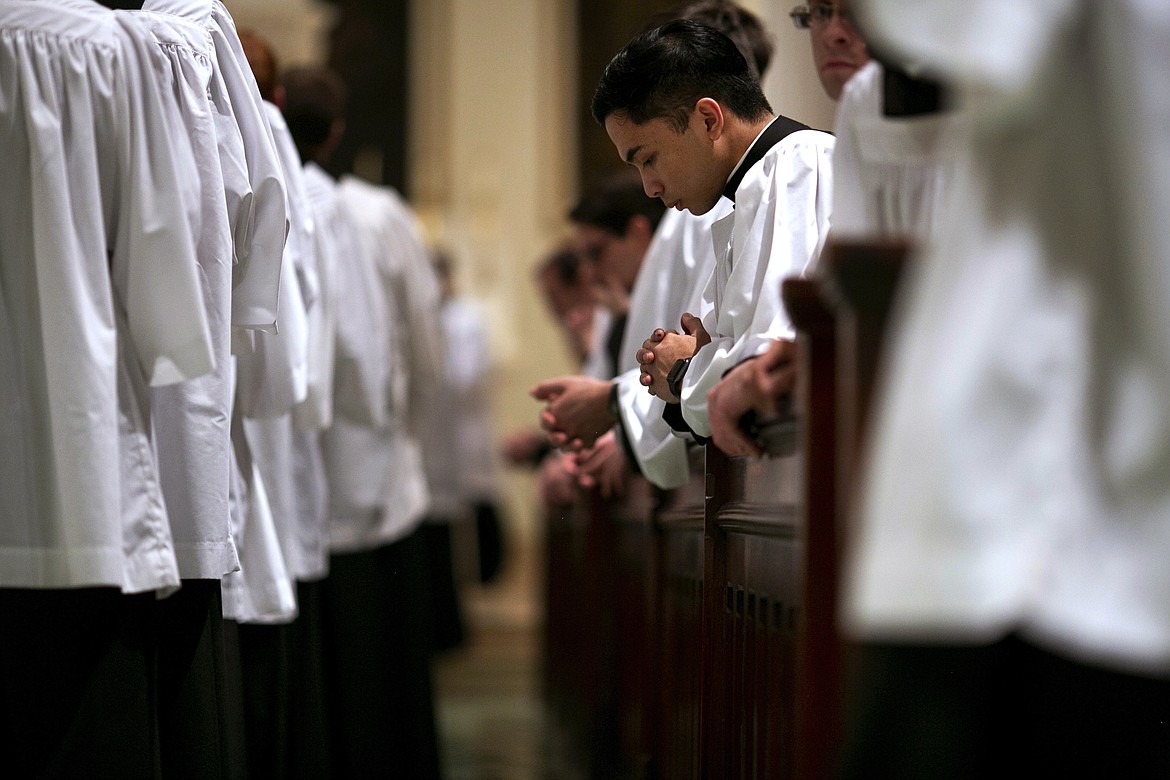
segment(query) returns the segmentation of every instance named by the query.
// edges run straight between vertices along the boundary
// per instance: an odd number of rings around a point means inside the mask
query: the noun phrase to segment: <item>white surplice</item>
[[[373,549],[409,535],[423,519],[429,500],[420,447],[412,429],[412,405],[442,379],[443,354],[438,317],[438,287],[412,213],[395,192],[346,176],[339,185],[340,198],[349,220],[355,227],[361,255],[367,257],[377,274],[375,293],[382,316],[377,333],[371,334],[372,346],[388,345],[386,387],[386,420],[382,425],[361,424],[339,415],[321,438],[329,478],[331,550],[339,553]]]
[[[492,358],[486,324],[475,300],[454,296],[441,306],[441,323],[444,340],[445,370],[443,381],[420,400],[417,432],[423,451],[433,517],[446,522],[467,517],[474,501],[494,499],[498,491],[495,445],[490,418]]]
[[[294,430],[293,409],[307,397],[308,334],[308,309],[318,283],[313,220],[308,205],[300,160],[284,119],[275,105],[265,102],[262,107],[279,163],[289,227],[282,258],[277,331],[252,333],[251,344],[237,347],[237,402],[239,409],[236,455],[248,488],[245,516],[239,518],[237,544],[241,549],[243,585],[225,579],[225,605],[234,590],[238,613],[231,615],[241,622],[284,622],[296,616],[294,579],[318,577],[321,571],[313,550],[302,549],[302,525],[311,514],[317,501],[309,496],[309,506],[302,506],[303,491],[297,481],[303,464],[296,447],[311,444]]]
[[[833,156],[834,188],[831,235],[834,239],[909,238],[919,246],[937,234],[945,198],[956,175],[955,137],[964,132],[965,115],[953,110],[911,117],[890,117],[883,114],[883,68],[877,61],[871,61],[848,80],[838,105]]]
[[[321,360],[326,360],[326,350],[332,347],[331,364],[320,367],[322,388],[314,392],[312,360],[310,364],[309,396],[297,412],[308,422],[314,419],[327,429],[321,410],[310,412],[328,394],[330,400],[329,421],[341,416],[353,424],[381,427],[385,424],[388,412],[389,360],[389,332],[378,272],[373,260],[366,254],[357,234],[358,227],[340,201],[339,184],[314,162],[305,165],[306,193],[314,213],[319,252],[319,266],[326,266],[335,288],[336,314],[333,323],[333,339],[320,351]]]
[[[871,0],[873,31],[955,84],[973,125],[959,182],[937,245],[909,292],[905,321],[896,335],[883,397],[876,411],[871,466],[846,573],[843,607],[846,626],[855,637],[912,641],[991,641],[1013,630],[1050,649],[1088,662],[1159,674],[1170,672],[1170,390],[1170,86],[1170,5],[1142,0],[1101,3],[1073,0],[1040,3]]]
[[[89,2],[6,0],[0,3],[0,177],[0,365],[0,520],[0,584],[9,587],[55,588],[107,585],[131,592],[175,588],[179,574],[151,442],[147,385],[164,385],[212,371],[215,361],[198,274],[192,218],[198,213],[197,170],[171,91],[156,81],[161,54],[146,28]]]
[[[221,110],[226,121],[231,123],[224,133],[238,132],[243,142],[242,150],[221,145],[221,157],[246,173],[250,191],[243,202],[228,204],[245,211],[248,219],[236,222],[237,232],[235,239],[236,262],[233,268],[232,324],[238,328],[274,331],[276,327],[281,260],[288,228],[283,178],[275,144],[255,79],[242,48],[232,17],[220,0],[213,0],[207,25],[212,37],[218,72],[226,103]],[[242,155],[242,159],[227,159],[229,152]]]
[[[640,373],[634,354],[657,327],[680,329],[679,316],[687,311],[701,316],[703,291],[716,262],[710,226],[729,213],[731,203],[723,199],[706,215],[696,216],[684,211],[668,210],[663,216],[648,247],[630,296],[630,309],[619,357],[618,393],[622,427],[644,477],[663,490],[678,487],[690,480],[686,438],[678,436],[663,419],[664,401],[649,393],[639,380]]]
[[[737,188],[734,211],[711,226],[717,262],[703,295],[702,321],[712,341],[696,353],[685,375],[682,390],[682,417],[697,435],[710,436],[706,395],[737,363],[765,352],[776,338],[792,338],[793,332],[780,298],[780,284],[785,277],[803,274],[820,250],[828,231],[832,192],[831,156],[834,143],[832,135],[814,130],[799,130],[786,136],[766,152],[763,158],[749,169]]]
[[[247,442],[263,483],[287,573],[294,579],[316,579],[323,573],[322,549],[317,536],[321,520],[316,511],[324,497],[313,495],[311,488],[320,487],[325,475],[310,473],[314,464],[320,465],[319,452],[312,451],[317,438],[300,435],[294,424],[294,409],[307,399],[309,350],[309,315],[320,301],[319,280],[314,221],[304,182],[304,171],[288,128],[276,107],[265,102],[265,109],[280,158],[287,196],[290,228],[284,256],[292,277],[281,292],[277,334],[256,333],[254,352],[239,354],[237,361],[241,377],[255,370],[255,374],[239,388],[256,387],[264,398],[260,415],[254,403],[241,407]],[[258,367],[251,362],[253,358],[264,355]]]
[[[215,117],[210,98],[215,63],[210,34],[201,22],[210,13],[211,1],[177,3],[171,0],[146,4],[160,10],[136,12],[140,22],[151,30],[161,52],[159,80],[174,93],[197,162],[200,199],[197,251],[203,295],[216,359],[216,370],[198,379],[152,390],[151,395],[159,469],[181,576],[194,579],[218,579],[240,566],[232,536],[228,500],[230,460],[230,318],[233,253],[232,236]],[[189,19],[169,12],[177,8],[190,15]]]

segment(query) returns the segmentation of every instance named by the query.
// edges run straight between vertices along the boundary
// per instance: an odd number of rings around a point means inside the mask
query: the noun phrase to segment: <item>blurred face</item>
[[[814,0],[808,4],[811,12],[809,30],[815,67],[825,92],[834,100],[839,100],[846,83],[853,74],[868,62],[869,57],[864,39],[860,36],[849,10],[848,2],[828,2],[824,0]]]
[[[544,270],[539,277],[540,288],[550,312],[554,318],[563,324],[573,316],[575,311],[583,308],[591,311],[592,299],[590,288],[592,274],[587,265],[579,269],[578,284],[574,286],[566,285],[554,270]]]
[[[593,266],[598,282],[628,291],[631,290],[645,252],[645,242],[639,240],[634,229],[628,229],[625,235],[618,236],[604,229],[589,224],[577,223],[576,228],[576,243],[582,255]]]
[[[605,128],[621,159],[637,168],[641,176],[645,192],[649,197],[658,198],[669,208],[686,209],[697,215],[705,214],[718,202],[729,171],[722,173],[715,160],[712,143],[702,117],[697,108],[691,114],[687,128],[680,134],[666,119],[653,119],[639,126],[620,114],[612,114],[605,119]]]

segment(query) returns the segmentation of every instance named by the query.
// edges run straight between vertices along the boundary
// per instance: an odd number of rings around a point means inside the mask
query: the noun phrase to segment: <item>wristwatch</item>
[[[681,400],[682,385],[683,380],[692,358],[680,358],[674,363],[666,377],[667,390],[675,397]]]
[[[618,382],[614,381],[611,385],[610,391],[608,395],[607,410],[611,417],[620,422],[621,418],[620,411],[619,388]]]

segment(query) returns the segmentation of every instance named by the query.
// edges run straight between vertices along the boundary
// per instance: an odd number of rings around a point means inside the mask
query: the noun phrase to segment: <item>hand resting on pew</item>
[[[604,499],[621,495],[625,492],[627,476],[630,472],[625,453],[612,429],[598,439],[593,447],[572,456],[576,464],[579,485],[586,489],[596,488]]]
[[[784,449],[790,428],[785,422],[790,419],[790,397],[795,384],[798,361],[798,348],[795,342],[782,339],[776,341],[768,352],[758,357],[742,362],[726,374],[708,395],[708,412],[713,442],[726,454],[739,457],[760,457]]]
[[[570,451],[579,451],[592,446],[600,436],[610,429],[617,421],[610,412],[608,404],[611,382],[582,375],[570,375],[543,381],[529,392],[535,399],[546,401],[546,406],[540,415],[540,426],[546,431],[553,446]]]

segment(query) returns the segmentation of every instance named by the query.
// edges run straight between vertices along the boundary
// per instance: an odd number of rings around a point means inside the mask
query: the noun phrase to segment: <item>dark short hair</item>
[[[679,132],[685,130],[693,105],[703,97],[713,98],[729,111],[744,120],[756,121],[771,113],[771,108],[745,58],[731,39],[713,27],[690,20],[674,20],[640,35],[624,47],[607,65],[592,102],[592,115],[602,126],[609,115],[617,113],[640,125],[657,118],[666,119]]]
[[[284,117],[303,162],[313,159],[317,150],[328,140],[335,121],[343,117],[347,92],[338,74],[325,68],[308,66],[292,67],[286,71],[282,81],[285,92]]]
[[[272,103],[276,103],[276,90],[279,83],[279,64],[274,51],[267,40],[251,29],[242,29],[238,31],[238,36],[262,98]]]
[[[774,51],[774,44],[763,23],[757,15],[729,0],[693,0],[671,10],[655,15],[645,30],[653,29],[674,19],[686,19],[709,25],[728,36],[744,56],[757,79],[761,80],[769,65]]]
[[[585,192],[569,213],[569,219],[574,223],[590,225],[620,237],[626,234],[631,219],[637,216],[644,216],[649,222],[652,229],[656,228],[666,208],[660,199],[647,197],[639,175],[631,169],[627,169],[594,182]]]
[[[554,250],[540,262],[536,269],[536,276],[541,277],[547,274],[551,274],[563,285],[570,288],[577,287],[581,280],[581,268],[584,261],[580,253],[570,245],[562,245]]]

